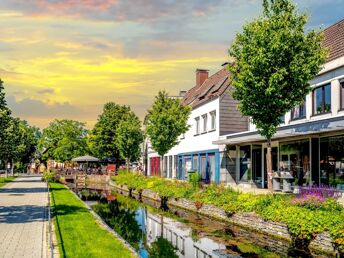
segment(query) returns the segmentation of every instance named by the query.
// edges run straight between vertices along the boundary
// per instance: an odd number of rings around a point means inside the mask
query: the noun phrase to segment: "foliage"
[[[120,123],[131,111],[129,106],[119,105],[113,102],[109,102],[104,105],[102,114],[98,118],[97,122],[91,132],[88,141],[89,146],[92,153],[93,154],[100,158],[114,157],[119,161],[120,155],[118,148],[115,143],[117,136],[117,130]]]
[[[5,98],[5,94],[4,89],[3,82],[0,78],[0,140],[1,144],[0,149],[0,158],[3,159],[5,154],[6,154],[6,147],[7,147],[4,143],[7,137],[6,132],[6,130],[11,119],[11,112],[7,105]]]
[[[178,144],[178,137],[187,131],[189,127],[187,123],[188,118],[191,112],[191,107],[182,105],[181,101],[178,99],[169,98],[167,93],[164,91],[160,91],[156,97],[154,102],[152,106],[148,111],[146,123],[146,132],[149,137],[151,143],[154,150],[157,151],[160,156],[162,156],[168,152],[171,148]]]
[[[116,145],[119,151],[121,158],[125,159],[127,163],[127,167],[129,170],[129,162],[135,161],[139,159],[141,152],[140,145],[143,141],[143,135],[141,129],[141,123],[138,117],[131,111],[124,119],[120,121],[117,130],[116,141]]]
[[[200,174],[197,172],[193,173],[191,173],[189,177],[189,182],[192,184],[193,188],[198,188],[200,184],[201,180],[202,179]]]
[[[149,257],[152,258],[178,258],[178,255],[176,254],[176,250],[170,242],[162,237],[158,237],[151,245],[152,246],[148,249]]]
[[[243,32],[238,34],[229,50],[229,54],[234,60],[234,64],[229,67],[232,78],[232,85],[236,88],[233,97],[239,101],[239,109],[243,115],[251,117],[254,124],[260,129],[260,133],[268,139],[271,139],[280,123],[280,117],[297,105],[303,102],[305,96],[311,89],[308,81],[315,77],[320,70],[320,66],[325,60],[327,51],[321,46],[322,34],[312,30],[306,33],[304,28],[308,19],[307,15],[298,13],[291,0],[264,0],[263,7],[263,15],[243,27]]]
[[[7,183],[12,181],[17,177],[13,177],[9,176],[10,177],[0,177],[0,188],[7,184]]]
[[[292,195],[272,194],[256,195],[238,192],[229,187],[212,184],[204,188],[194,188],[191,183],[164,179],[159,177],[147,177],[136,175],[132,173],[127,174],[123,174],[113,177],[113,180],[122,185],[125,184],[130,188],[135,189],[135,184],[139,185],[139,189],[149,189],[158,193],[160,197],[175,198],[187,198],[192,200],[199,205],[204,204],[212,204],[223,208],[228,214],[232,214],[242,212],[254,212],[267,220],[282,222],[287,224],[290,234],[296,239],[300,239],[307,242],[314,238],[319,232],[329,231],[339,250],[344,250],[344,209],[334,198],[330,197],[326,199],[319,205],[310,202],[306,205],[301,205],[292,200],[296,198]],[[333,196],[331,191],[324,190],[326,194]]]
[[[87,146],[86,141],[87,131],[85,127],[85,124],[77,121],[69,120],[58,120],[56,119],[50,123],[48,127],[44,129],[41,139],[39,141],[39,147],[43,153],[42,158],[44,160],[52,159],[61,162],[69,161],[73,158],[87,153]]]
[[[56,174],[56,172],[54,171],[45,171],[43,174],[42,179],[47,182],[56,182],[55,178]]]
[[[52,199],[52,204],[54,211],[54,220],[61,257],[115,257],[133,257],[132,253],[115,237],[110,233],[101,227],[93,215],[88,210],[82,201],[80,200],[64,186],[62,184],[54,183],[50,183],[50,187]]]

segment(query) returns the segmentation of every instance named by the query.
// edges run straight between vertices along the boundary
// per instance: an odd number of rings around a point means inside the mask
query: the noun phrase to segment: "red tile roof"
[[[204,81],[202,85],[198,87],[196,86],[187,91],[183,99],[183,103],[186,105],[190,105],[193,107],[195,107],[205,103],[213,98],[221,96],[229,87],[229,72],[226,66],[219,71],[214,74]]]
[[[323,43],[325,47],[329,48],[330,52],[327,61],[328,62],[338,58],[344,56],[344,19],[329,27],[324,30],[324,39]]]

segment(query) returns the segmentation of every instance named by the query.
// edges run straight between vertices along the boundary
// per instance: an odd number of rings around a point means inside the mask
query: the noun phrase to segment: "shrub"
[[[42,180],[46,181],[47,182],[56,182],[55,178],[56,174],[57,173],[53,170],[51,171],[47,171],[43,172]]]
[[[199,188],[200,183],[201,181],[201,177],[198,172],[197,172],[190,174],[189,181],[192,185],[194,189]]]

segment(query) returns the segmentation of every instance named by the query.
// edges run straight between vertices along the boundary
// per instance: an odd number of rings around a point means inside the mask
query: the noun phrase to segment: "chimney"
[[[210,70],[200,69],[196,69],[196,86],[197,88],[201,86],[206,79],[208,79],[209,71]]]

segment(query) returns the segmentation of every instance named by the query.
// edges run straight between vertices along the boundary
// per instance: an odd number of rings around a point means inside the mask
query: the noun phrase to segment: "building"
[[[177,178],[183,180],[187,179],[188,171],[192,170],[197,171],[201,174],[203,181],[208,182],[226,182],[233,177],[228,176],[227,170],[221,169],[220,164],[227,157],[219,146],[212,143],[221,136],[248,130],[248,118],[242,117],[237,108],[237,102],[233,100],[230,94],[231,88],[229,81],[229,73],[226,67],[223,68],[209,77],[208,70],[196,69],[196,85],[186,92],[182,92],[181,97],[183,104],[192,106],[192,111],[188,121],[190,128],[185,134],[180,136],[179,144],[171,149],[165,156],[163,160],[164,164],[164,175],[169,178]],[[147,175],[160,175],[160,156],[148,145],[148,154]]]
[[[340,189],[344,189],[344,19],[324,30],[324,46],[330,48],[330,55],[317,77],[310,81],[312,92],[307,95],[303,104],[294,108],[284,116],[282,123],[272,140],[272,163],[274,171],[288,171],[293,177],[295,185],[303,186],[312,184],[321,185],[319,184],[333,185]],[[250,123],[248,131],[221,136],[213,143],[226,150],[227,162],[224,166],[227,170],[227,174],[232,176],[232,182],[256,187],[267,188],[267,181],[266,164],[265,160],[266,148],[265,140],[258,133],[254,125]]]

